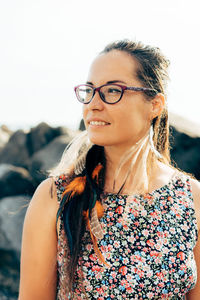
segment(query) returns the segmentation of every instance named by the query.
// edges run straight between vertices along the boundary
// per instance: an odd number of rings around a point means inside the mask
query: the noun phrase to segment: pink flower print
[[[143,216],[143,217],[147,215],[147,211],[146,210],[142,210],[141,212],[141,216]]]
[[[164,282],[159,282],[158,285],[159,287],[163,288],[164,286]]]
[[[163,240],[163,244],[166,245],[168,245],[168,241],[165,237]],[[169,251],[164,253],[168,253],[170,251],[166,248],[164,248],[168,250]]]
[[[118,206],[115,211],[116,213],[121,214],[123,213],[123,207],[122,206]]]
[[[163,277],[163,276],[162,272],[157,272],[156,275],[161,281]]]
[[[171,227],[173,228],[169,228],[171,229],[169,230],[171,234],[175,234],[176,233],[175,228]]]
[[[84,265],[88,268],[90,267],[90,263],[88,262],[87,261]]]
[[[86,250],[88,250],[90,252],[92,248],[92,244],[87,244],[86,246]]]
[[[123,260],[123,264],[127,264],[129,261],[129,259],[128,258],[124,258]]]
[[[114,243],[113,244],[115,248],[119,248],[120,246],[120,242],[118,241],[114,241]]]
[[[134,224],[137,228],[140,224],[139,221],[135,221]]]
[[[123,274],[121,275],[126,275],[127,273],[127,267],[125,266],[123,266],[119,268],[119,273]]]
[[[86,292],[87,290],[89,292],[93,290],[93,286],[89,284],[87,284],[86,288]]]
[[[131,207],[130,212],[135,216],[133,217],[138,217],[139,213],[138,211],[132,208]]]
[[[153,212],[150,213],[150,214],[153,218],[157,218],[158,216],[157,212],[155,211]]]
[[[120,204],[124,204],[124,199],[120,199],[118,203]]]
[[[124,223],[124,219],[121,217],[118,218],[118,223]]]
[[[135,241],[135,237],[132,235],[128,237],[128,241],[132,243]]]
[[[143,235],[147,237],[149,235],[149,231],[146,229],[145,228],[142,232]]]
[[[183,270],[185,273],[187,270],[187,266],[185,264],[181,264],[180,266],[180,270]]]
[[[153,239],[149,239],[151,240],[147,240],[147,245],[150,245],[148,246],[153,247],[155,243]]]
[[[157,226],[159,224],[158,220],[154,220],[152,223],[154,223],[152,224]]]
[[[128,231],[129,229],[129,228],[126,224],[124,225],[123,226],[124,230]]]
[[[159,256],[159,252],[158,252],[154,250],[155,251],[150,251],[150,256],[153,256],[158,257]]]
[[[151,278],[153,274],[153,271],[152,270],[146,273],[148,274],[146,276],[149,278]]]
[[[188,229],[188,226],[184,224],[185,225],[181,225],[181,229],[185,231],[189,230]]]
[[[171,263],[175,263],[176,260],[175,257],[171,256],[173,257],[170,257],[170,259]]]
[[[94,261],[92,262],[96,261],[96,254],[90,254],[89,256],[90,260]]]
[[[112,215],[115,214],[111,211],[107,213],[109,214],[108,215],[110,218],[114,216]]]
[[[101,267],[100,267],[97,265],[93,266],[92,269],[93,273],[94,271],[99,272],[101,271]]]
[[[152,292],[148,292],[150,293],[147,293],[147,297],[150,299],[151,299],[155,296],[154,295]]]
[[[96,292],[97,290],[99,294],[103,294],[103,288],[96,288]],[[100,299],[104,299],[101,297],[97,298]]]
[[[113,247],[110,243],[107,248],[109,250],[107,251],[112,251],[113,249]]]
[[[184,253],[180,251],[177,255],[177,258],[180,258],[180,260],[184,260],[185,258],[185,254]]]
[[[111,274],[112,277],[115,278],[116,278],[117,274],[116,272],[112,271]]]
[[[172,197],[170,196],[166,199],[169,199],[167,200],[171,202],[169,203],[173,203],[174,201]]]

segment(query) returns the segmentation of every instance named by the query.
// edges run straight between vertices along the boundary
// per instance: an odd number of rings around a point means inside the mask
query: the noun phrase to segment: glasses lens
[[[105,85],[107,86],[103,86],[100,90],[100,91],[102,95],[102,96],[107,103],[112,103],[110,104],[117,102],[118,102],[121,97],[122,93],[122,88],[120,86],[114,85]]]
[[[87,103],[90,102],[91,99],[93,95],[93,88],[86,85],[81,85],[76,88],[76,94],[79,101],[83,103]]]

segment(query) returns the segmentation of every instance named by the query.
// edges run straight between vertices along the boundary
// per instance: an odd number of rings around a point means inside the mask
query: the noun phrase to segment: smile
[[[107,123],[103,121],[91,121],[90,120],[89,125],[93,125],[100,126],[108,125],[111,123]]]

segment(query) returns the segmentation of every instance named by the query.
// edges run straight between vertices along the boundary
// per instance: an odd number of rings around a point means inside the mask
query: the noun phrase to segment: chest
[[[163,293],[168,297],[175,294],[182,296],[196,283],[196,267],[193,254],[193,247],[195,239],[195,221],[188,206],[176,203],[170,204],[170,196],[166,195],[157,202],[153,199],[149,198],[143,200],[135,198],[129,199],[125,197],[116,198],[112,197],[106,199],[103,204],[104,208],[104,216],[99,220],[104,234],[102,239],[98,241],[98,246],[107,262],[111,265],[111,269],[106,267],[100,263],[94,251],[90,237],[89,230],[85,233],[81,259],[79,261],[79,267],[77,273],[77,277],[82,267],[88,287],[94,291],[98,286],[102,286],[102,292],[109,295],[110,291],[107,286],[113,286],[114,290],[121,285],[121,291],[135,297],[135,295],[153,295],[154,299],[159,299]]]

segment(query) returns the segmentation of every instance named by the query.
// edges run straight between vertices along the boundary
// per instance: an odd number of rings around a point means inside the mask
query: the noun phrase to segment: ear
[[[160,115],[161,115],[162,112],[165,106],[165,97],[162,93],[158,93],[151,101],[151,120],[152,120],[156,117]]]

